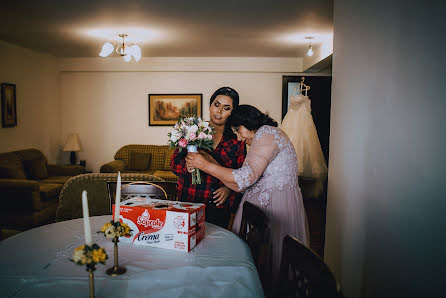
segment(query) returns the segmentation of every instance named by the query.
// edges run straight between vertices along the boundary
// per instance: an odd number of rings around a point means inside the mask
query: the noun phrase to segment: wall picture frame
[[[172,126],[177,122],[179,118],[194,115],[202,117],[202,94],[148,94],[148,101],[149,126]]]
[[[16,98],[16,85],[7,83],[1,83],[0,91],[1,95],[1,104],[2,126],[3,128],[8,127],[13,127],[17,126],[17,121]]]

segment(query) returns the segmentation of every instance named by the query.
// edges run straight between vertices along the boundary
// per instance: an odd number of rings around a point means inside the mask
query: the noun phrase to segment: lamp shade
[[[141,56],[141,50],[139,46],[137,45],[133,45],[129,48],[131,49],[131,53],[134,58],[137,62],[140,60]]]
[[[112,44],[108,42],[104,44],[101,51],[99,55],[102,57],[106,57],[110,55],[113,52],[114,48]]]
[[[79,137],[77,133],[72,133],[74,134],[70,134],[67,139],[64,146],[63,151],[81,151],[81,145]]]

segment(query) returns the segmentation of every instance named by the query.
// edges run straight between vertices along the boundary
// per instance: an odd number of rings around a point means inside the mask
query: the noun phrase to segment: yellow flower
[[[94,262],[97,263],[104,262],[105,260],[105,251],[104,253],[103,249],[96,249],[98,250],[93,250],[93,252],[92,257]]]
[[[108,223],[104,224],[104,225],[101,230],[101,232],[105,232],[107,229],[111,224],[109,221]]]
[[[130,228],[127,224],[123,223],[121,223],[121,236],[131,235],[130,234]]]
[[[81,251],[82,250],[83,251],[85,247],[84,245],[80,246],[75,249],[75,252]]]

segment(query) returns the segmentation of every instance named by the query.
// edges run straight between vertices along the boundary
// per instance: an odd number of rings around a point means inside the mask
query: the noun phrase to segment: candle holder
[[[73,254],[71,261],[79,265],[85,265],[86,269],[89,273],[89,289],[90,297],[93,298],[94,296],[94,276],[93,272],[97,263],[105,264],[108,257],[104,249],[100,247],[96,244],[90,246],[86,244],[76,248]]]
[[[123,274],[126,273],[126,268],[118,265],[118,244],[119,240],[118,236],[115,236],[112,241],[114,244],[114,266],[106,270],[106,273],[109,275],[114,276],[118,276]]]
[[[111,220],[110,222],[105,223],[100,232],[97,233],[102,233],[106,238],[110,238],[114,244],[114,266],[106,270],[106,274],[113,276],[123,275],[126,271],[126,267],[120,267],[118,263],[118,247],[119,237],[128,236],[132,236],[132,231],[128,225],[119,221],[115,221]]]
[[[89,288],[90,298],[94,298],[95,294],[94,293],[94,276],[93,272],[95,269],[95,267],[93,266],[87,266],[87,270],[89,273]]]

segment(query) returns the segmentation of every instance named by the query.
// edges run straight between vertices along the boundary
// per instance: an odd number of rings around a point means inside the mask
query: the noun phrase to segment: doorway
[[[304,83],[310,87],[307,94],[311,101],[311,112],[323,153],[328,167],[329,165],[329,147],[330,125],[331,95],[331,90],[332,76],[303,76],[299,76],[283,76],[282,97],[282,121],[288,111],[289,101],[289,96],[297,94],[294,92],[300,92],[299,85],[304,77]],[[327,181],[324,182],[324,189],[320,195],[316,197],[308,197],[305,190],[312,186],[313,181],[299,177],[299,184],[301,188],[310,231],[310,247],[323,258],[324,253],[327,194]]]

